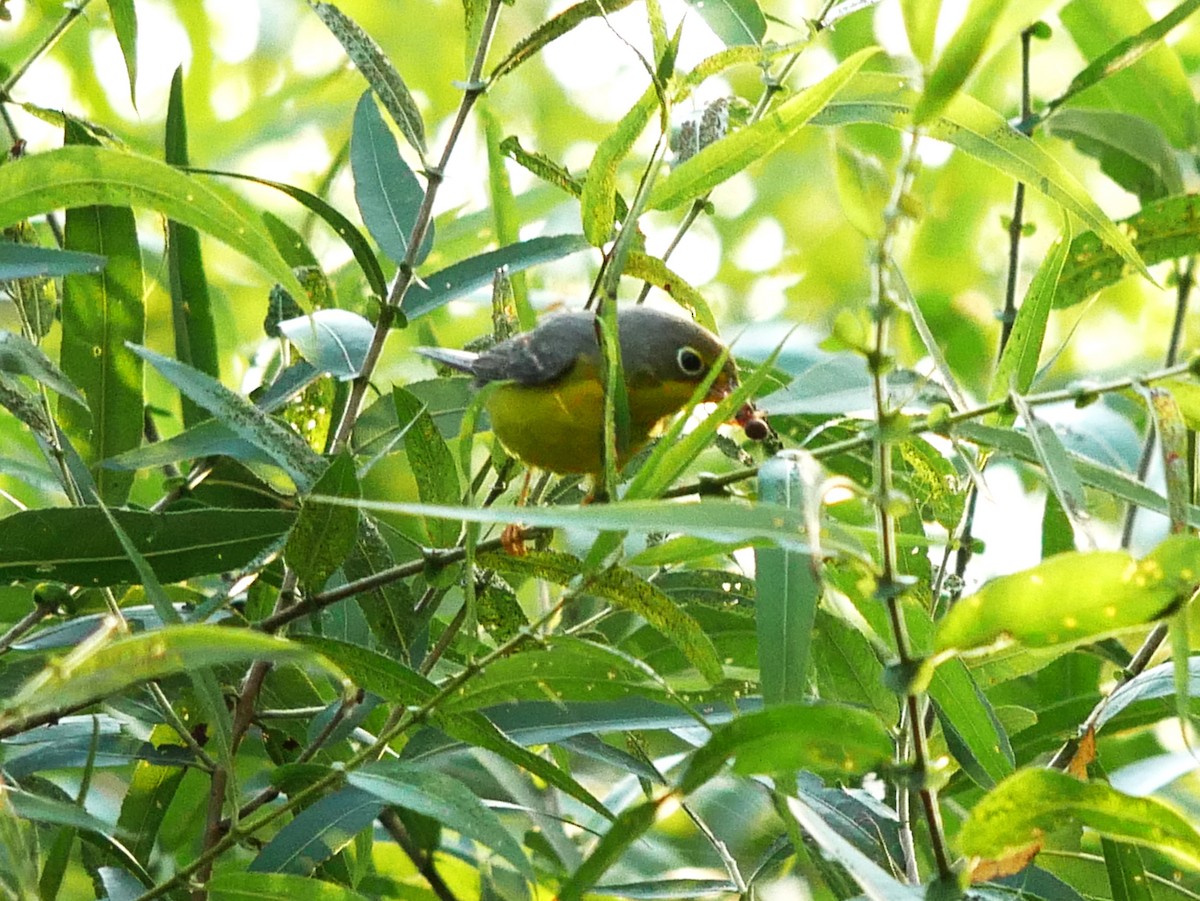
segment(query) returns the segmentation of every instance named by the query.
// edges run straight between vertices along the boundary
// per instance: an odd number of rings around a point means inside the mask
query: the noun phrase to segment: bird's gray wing
[[[473,370],[479,383],[500,380],[511,380],[526,386],[543,385],[552,382],[566,374],[579,356],[582,348],[584,356],[598,358],[598,347],[595,336],[594,315],[588,311],[555,315],[548,318],[535,329],[510,339],[481,354],[475,362]]]

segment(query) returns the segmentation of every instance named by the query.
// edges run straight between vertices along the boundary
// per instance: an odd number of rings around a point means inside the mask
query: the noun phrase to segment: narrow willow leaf
[[[928,690],[951,752],[972,781],[984,788],[989,788],[1014,772],[1015,758],[1008,736],[991,705],[962,661],[948,661],[936,670]]]
[[[901,0],[901,5],[905,28],[913,54],[922,65],[927,66],[932,60],[937,24],[942,0]]]
[[[163,583],[237,568],[288,531],[296,515],[290,511],[195,509],[177,512],[154,513],[131,510],[114,510],[113,515]],[[6,582],[14,580],[51,580],[80,585],[103,586],[138,582],[138,573],[126,557],[103,512],[94,506],[23,511],[0,519],[0,577]]]
[[[215,323],[198,233],[196,229],[182,223],[168,221],[167,260],[176,356],[179,361],[219,379],[220,367]],[[171,81],[166,122],[165,161],[174,166],[184,167],[188,166],[187,127],[183,95],[183,75],[181,66],[176,69]],[[209,417],[208,413],[185,396],[182,407],[185,426],[193,426]]]
[[[96,254],[73,252],[14,243],[0,238],[0,282],[37,277],[56,277],[74,273],[93,273],[103,269],[107,258]]]
[[[1191,535],[1172,535],[1139,562],[1122,550],[1060,554],[1029,570],[992,580],[977,592],[956,604],[938,625],[935,637],[935,652],[982,650],[1015,642],[1031,648],[1067,645],[1102,637],[1167,616],[1189,597],[1200,572],[1200,539]]]
[[[481,254],[452,265],[423,279],[424,284],[414,283],[405,296],[404,313],[411,320],[442,306],[451,300],[490,286],[498,269],[505,268],[511,274],[548,262],[553,262],[592,247],[582,235],[565,234],[534,238]]]
[[[620,164],[627,156],[660,103],[657,89],[652,84],[597,147],[587,171],[587,175],[580,200],[582,229],[587,239],[593,246],[602,247],[612,239],[617,207],[616,175]]]
[[[873,715],[858,708],[827,702],[815,702],[807,704],[787,704],[744,715],[716,730],[706,743],[695,751],[678,783],[678,790],[686,795],[695,791],[722,771],[726,762],[733,759],[733,772],[743,775],[768,775],[791,774],[803,769],[846,776],[864,773],[890,759],[895,747],[883,724]]]
[[[1025,423],[1027,433],[1044,472],[1051,491],[1070,520],[1074,531],[1092,548],[1098,546],[1090,528],[1090,514],[1088,510],[1083,483],[1060,438],[1052,426],[1036,417],[1022,396],[1013,394],[1012,401]]]
[[[506,155],[502,147],[504,140],[502,123],[484,97],[476,101],[476,110],[483,122],[488,164],[488,182],[497,241],[502,247],[518,243],[520,239],[521,218],[508,169],[505,162]],[[536,314],[529,300],[525,275],[513,272],[510,282],[512,294],[510,302],[515,309],[522,331],[529,331],[536,327]]]
[[[29,155],[0,168],[0,228],[55,209],[94,205],[146,207],[207,233],[259,264],[295,296],[303,297],[302,287],[280,255],[252,209],[234,195],[218,190],[157,160],[99,147],[72,146],[45,153]]]
[[[400,74],[376,42],[356,23],[332,3],[310,1],[310,5],[345,50],[408,141],[424,159],[426,151],[423,121],[416,104]]]
[[[1174,662],[1167,662],[1152,668],[1122,683],[1109,697],[1097,719],[1095,728],[1098,732],[1112,722],[1117,728],[1122,725],[1122,715],[1133,706],[1154,706],[1152,702],[1171,697],[1176,692],[1177,682]],[[1193,697],[1200,696],[1200,657],[1194,657],[1188,660],[1188,694]]]
[[[409,659],[410,647],[420,619],[414,612],[416,602],[407,582],[396,579],[381,579],[377,587],[357,593],[355,599],[374,636],[377,647],[403,660]],[[355,582],[391,570],[396,564],[395,555],[380,531],[378,521],[369,514],[360,511],[358,534],[351,550],[343,562],[343,574],[348,582]]]
[[[1102,783],[1084,782],[1056,770],[1038,768],[1022,770],[1000,784],[975,805],[956,837],[959,850],[970,858],[996,860],[1039,845],[1044,834],[1067,824],[1079,824],[1113,840],[1151,848],[1192,869],[1200,867],[1200,835],[1190,820],[1160,800],[1127,796]]]
[[[305,190],[288,184],[234,172],[196,168],[188,169],[196,173],[244,180],[270,187],[283,193],[295,200],[326,223],[344,242],[358,264],[376,297],[385,297],[387,293],[387,281],[366,236],[353,223],[334,207],[318,196]],[[305,265],[316,265],[316,259],[305,260]],[[268,220],[268,231],[272,231]]]
[[[1114,901],[1153,901],[1153,895],[1139,849],[1135,846],[1118,842],[1106,838],[1101,840],[1101,848],[1109,881],[1109,885]]]
[[[727,46],[754,45],[760,44],[766,32],[766,21],[762,11],[755,0],[687,0],[688,4],[697,11],[712,30]]]
[[[397,264],[405,262],[410,254],[410,243],[426,191],[400,155],[394,138],[381,117],[370,92],[362,94],[355,111],[351,142],[350,157],[355,186],[355,197],[365,225],[382,250]],[[424,261],[432,247],[434,230],[431,222],[424,234],[421,245],[412,254],[411,265],[418,265]]]
[[[1144,206],[1137,214],[1118,223],[1133,236],[1134,246],[1148,265],[1192,255],[1200,251],[1200,234],[1195,227],[1196,216],[1200,216],[1200,194],[1166,198]],[[1095,232],[1087,232],[1077,236],[1072,242],[1055,298],[1056,309],[1071,306],[1118,282],[1135,271],[1126,260],[1104,244]]]
[[[65,218],[65,249],[101,254],[109,258],[103,273],[67,275],[63,284],[61,364],[65,377],[78,387],[87,400],[86,408],[70,402],[60,405],[59,422],[91,467],[100,499],[116,505],[123,504],[132,485],[133,474],[106,470],[95,465],[100,460],[139,447],[143,430],[143,366],[124,344],[143,341],[145,328],[144,289],[140,249],[133,212],[127,207],[97,205],[69,209]],[[69,123],[65,137],[69,144],[91,144],[94,139]]]
[[[84,409],[88,408],[86,400],[74,384],[45,354],[40,348],[21,336],[4,330],[0,330],[0,372],[26,376],[77,404]]]
[[[967,9],[962,23],[943,51],[934,70],[927,76],[925,89],[913,112],[914,125],[923,125],[941,112],[970,76],[982,58],[998,16],[1009,0],[972,0]]]
[[[640,279],[660,289],[690,313],[699,324],[715,332],[716,324],[712,311],[702,293],[669,267],[662,259],[643,253],[631,250],[626,259],[623,275]]]
[[[332,506],[310,498],[303,498],[300,513],[289,535],[284,554],[285,560],[296,572],[303,584],[313,591],[319,590],[350,553],[358,534],[358,511],[352,506]],[[361,494],[352,456],[346,451],[334,458],[313,488],[315,494],[356,500]]]
[[[770,504],[757,504],[752,507],[719,500],[706,500],[696,503],[664,503],[660,500],[632,501],[582,507],[555,506],[551,507],[494,506],[486,508],[444,506],[367,500],[359,504],[363,509],[416,516],[436,516],[463,521],[505,525],[518,520],[528,525],[562,528],[576,527],[604,531],[628,531],[640,534],[661,531],[680,531],[721,541],[750,541],[760,538],[776,542],[784,547],[806,550],[812,549],[804,535],[805,524],[797,512]],[[851,549],[828,540],[823,546],[827,552],[854,553]]]
[[[557,897],[559,901],[582,901],[592,887],[620,858],[624,852],[652,827],[666,797],[654,801],[649,801],[629,808],[622,812],[589,855],[560,888]]]
[[[436,819],[444,826],[493,850],[531,882],[534,878],[532,868],[521,847],[493,812],[484,805],[474,791],[458,780],[427,767],[392,761],[368,764],[347,776],[349,784],[371,794],[381,800]]]
[[[356,834],[369,827],[385,806],[383,801],[375,795],[354,787],[345,787],[321,798],[302,810],[273,837],[250,863],[249,873],[282,873],[307,876],[349,844]]]
[[[1166,515],[1168,511],[1166,500],[1159,494],[1116,469],[1105,466],[1076,453],[1068,452],[1085,485],[1107,493],[1120,500]],[[953,427],[953,432],[956,436],[1011,455],[1017,459],[1037,463],[1037,457],[1027,436],[1009,429],[1003,429],[975,424],[964,423]],[[1190,505],[1188,511],[1188,521],[1191,526],[1200,527],[1200,508]]]
[[[128,78],[130,100],[133,107],[137,109],[136,87],[138,66],[137,57],[138,22],[134,0],[107,0],[114,31],[124,59]]]
[[[143,347],[132,347],[134,352],[152,365],[178,389],[226,423],[237,435],[250,442],[277,463],[291,478],[301,491],[309,489],[324,470],[320,459],[295,431],[205,374]]]
[[[561,12],[539,25],[530,35],[518,42],[504,59],[493,70],[487,81],[492,82],[508,74],[535,55],[551,42],[567,34],[580,24],[590,18],[609,15],[629,6],[632,0],[612,0],[606,3],[599,0],[584,0]]]
[[[237,871],[222,871],[214,876],[204,887],[210,901],[298,901],[369,901],[369,897],[337,883],[292,874]]]
[[[1069,217],[1064,217],[1064,230],[1039,267],[1016,314],[1008,340],[1003,349],[993,377],[988,399],[994,401],[1007,397],[1010,393],[1025,394],[1029,392],[1036,374],[1050,311],[1054,305],[1055,293],[1067,258],[1072,237]],[[986,418],[985,422],[992,425],[1009,426],[1015,417],[1015,411],[1000,411]]]
[[[673,642],[710,685],[716,685],[723,680],[725,674],[713,643],[696,620],[674,603],[656,587],[630,571],[616,566],[585,577],[576,590],[599,597],[640,616],[656,630]],[[536,577],[562,585],[574,584],[574,580],[582,573],[583,565],[578,559],[567,554],[546,551],[519,557],[481,554],[481,559],[502,572]]]
[[[1146,266],[1128,237],[1106,216],[1087,191],[1063,164],[1009,124],[999,113],[967,95],[960,93],[950,100],[940,115],[927,124],[926,134],[945,141],[1018,180],[1031,185],[1064,209],[1078,216],[1091,228],[1137,272],[1149,277]],[[852,84],[814,117],[813,124],[826,125],[871,122],[902,130],[911,129],[911,111],[914,99],[902,78],[869,72],[859,74]]]
[[[375,332],[374,326],[363,317],[346,310],[336,309],[319,309],[309,315],[286,319],[277,323],[277,330],[292,343],[306,360],[317,370],[328,373],[343,381],[355,378],[360,372]]]
[[[1046,133],[1069,140],[1082,152],[1099,161],[1102,171],[1119,185],[1137,196],[1144,204],[1167,197],[1185,194],[1185,188],[1176,153],[1160,127],[1141,116],[1106,109],[1060,109],[1045,121],[1043,128]]]
[[[543,780],[608,819],[613,817],[604,806],[566,772],[545,759],[519,745],[481,713],[473,710],[452,712],[439,708],[431,711],[430,718],[438,730],[458,742],[490,751]],[[314,649],[343,669],[355,684],[379,695],[389,702],[414,706],[428,701],[437,694],[438,686],[397,661],[375,651],[321,636],[301,636],[298,640]],[[433,756],[438,749],[431,749],[427,756]],[[411,759],[425,759],[418,754]]]
[[[430,504],[454,504],[461,500],[463,495],[458,468],[453,455],[438,430],[431,415],[419,399],[398,385],[392,393],[398,421],[404,434],[404,449],[422,502]],[[434,547],[450,547],[458,541],[462,530],[458,523],[430,517],[425,524],[426,534]]]
[[[846,869],[870,901],[919,901],[927,896],[921,889],[900,882],[886,869],[844,838],[811,806],[802,798],[788,797],[787,807],[805,833],[813,838],[822,851]]]
[[[859,51],[840,64],[836,70],[820,82],[784,102],[757,122],[711,144],[678,166],[655,186],[648,202],[649,209],[669,209],[700,196],[757,161],[773,153],[831,102],[868,60],[879,52],[878,48],[870,47]],[[589,186],[593,171],[589,169]],[[589,189],[585,185],[585,198]]]
[[[1179,533],[1187,530],[1188,506],[1193,495],[1191,481],[1191,469],[1188,459],[1189,436],[1187,427],[1179,405],[1167,387],[1150,386],[1146,390],[1158,440],[1164,469],[1171,533]]]
[[[13,811],[25,819],[49,825],[66,825],[95,832],[104,835],[113,835],[113,828],[111,824],[87,812],[82,806],[41,796],[12,787],[6,788]]]
[[[1106,106],[1146,116],[1162,126],[1176,147],[1186,147],[1193,141],[1196,129],[1192,95],[1184,69],[1174,50],[1161,43],[1166,35],[1200,7],[1200,0],[1184,0],[1160,20],[1152,21],[1142,5],[1120,4],[1115,6],[1094,0],[1075,0],[1061,10],[1060,17],[1073,39],[1086,56],[1094,56],[1092,62],[1074,78],[1067,90],[1055,103],[1060,104],[1093,87],[1108,95]],[[1137,64],[1135,70],[1122,71]]]
[[[134,765],[116,824],[118,832],[124,836],[131,854],[140,861],[148,861],[156,846],[157,837],[171,803],[187,770],[183,767],[163,765],[143,760]],[[159,723],[152,730],[148,741],[157,749],[184,747],[182,741],[171,727]]]
[[[0,714],[0,728],[10,728],[57,710],[69,709],[115,695],[140,683],[201,668],[257,660],[313,666],[329,670],[335,677],[342,678],[336,668],[311,650],[287,640],[246,630],[206,625],[178,625],[151,632],[110,640],[104,634],[85,642],[47,668],[27,679],[5,702]]]
[[[785,450],[759,466],[758,495],[760,500],[797,510],[804,516],[814,551],[806,553],[771,547],[755,549],[757,643],[761,690],[766,704],[799,703],[808,695],[809,657],[817,606],[822,590],[819,551],[821,495],[826,476],[819,463],[806,452]]]

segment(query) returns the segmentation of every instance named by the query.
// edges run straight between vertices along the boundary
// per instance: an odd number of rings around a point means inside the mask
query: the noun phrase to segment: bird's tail
[[[453,369],[474,375],[474,366],[479,354],[468,351],[446,348],[420,346],[413,349],[419,354]]]

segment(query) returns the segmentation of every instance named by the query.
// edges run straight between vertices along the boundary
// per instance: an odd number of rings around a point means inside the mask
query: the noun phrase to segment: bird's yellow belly
[[[508,451],[527,465],[559,473],[599,473],[602,469],[603,393],[598,380],[569,380],[557,386],[528,387],[515,384],[503,385],[494,392],[487,405],[494,433]],[[628,453],[621,455],[626,458],[644,444],[655,424],[632,422]]]

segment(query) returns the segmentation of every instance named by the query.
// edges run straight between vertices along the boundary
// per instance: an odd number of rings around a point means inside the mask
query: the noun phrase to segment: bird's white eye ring
[[[682,372],[690,376],[695,376],[699,375],[703,372],[705,367],[704,360],[698,352],[689,346],[681,347],[677,352],[677,362]]]

